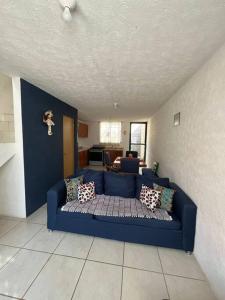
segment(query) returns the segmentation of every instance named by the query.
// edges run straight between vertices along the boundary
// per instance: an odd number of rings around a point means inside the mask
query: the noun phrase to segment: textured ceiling
[[[73,105],[79,109],[84,119],[95,120],[114,118],[145,118],[153,114],[201,65],[225,40],[225,0],[217,0],[78,0],[77,10],[73,14],[73,22],[68,24],[61,19],[61,9],[57,0],[0,0],[0,70],[10,75],[18,75],[52,94]],[[113,102],[119,102],[119,110],[113,110]]]

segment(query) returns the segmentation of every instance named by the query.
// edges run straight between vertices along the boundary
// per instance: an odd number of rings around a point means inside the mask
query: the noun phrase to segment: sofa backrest
[[[174,198],[173,199],[173,207],[175,211],[176,215],[180,216],[182,219],[183,210],[183,206],[184,204],[192,206],[196,208],[198,208],[197,207],[190,197],[180,188],[177,184],[170,182],[169,187],[175,190]]]
[[[140,193],[141,192],[142,184],[151,188],[153,188],[153,183],[155,183],[161,186],[165,187],[169,187],[169,178],[167,178],[151,177],[144,175],[137,175],[136,180],[136,198],[139,199]]]
[[[118,196],[119,196],[127,198],[135,198],[136,194],[136,175],[134,174],[121,174],[113,172],[105,172],[104,175],[104,185],[105,195]]]
[[[104,192],[104,171],[101,171],[89,169],[83,169],[78,172],[79,177],[81,175],[83,175],[83,182],[86,183],[92,181],[94,181],[95,185],[95,190],[96,194],[103,194]]]
[[[84,184],[91,181],[95,181],[96,194],[101,194],[105,193],[106,195],[119,196],[129,198],[139,198],[140,191],[143,184],[149,187],[153,188],[153,183],[155,183],[162,186],[169,187],[169,179],[167,178],[150,177],[145,175],[123,174],[112,172],[99,171],[90,169],[84,169],[80,170],[78,175],[84,175]]]

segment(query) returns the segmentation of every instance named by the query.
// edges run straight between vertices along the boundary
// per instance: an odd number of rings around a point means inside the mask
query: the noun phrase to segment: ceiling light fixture
[[[117,102],[114,102],[113,105],[115,110],[118,109],[118,105],[119,106]]]
[[[61,5],[64,10],[62,14],[63,19],[67,22],[71,22],[72,18],[71,12],[74,8],[75,10],[76,4],[76,0],[59,0],[60,5]]]

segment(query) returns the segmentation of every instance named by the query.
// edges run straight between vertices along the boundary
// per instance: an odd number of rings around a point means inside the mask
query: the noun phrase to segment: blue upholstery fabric
[[[88,169],[84,169],[79,171],[79,175],[83,175],[84,176],[83,181],[84,183],[88,183],[89,182],[94,181],[95,185],[95,190],[96,194],[103,194],[104,192],[104,173],[103,171],[99,171]]]
[[[136,179],[136,198],[139,199],[141,189],[142,185],[143,184],[151,188],[153,188],[153,183],[155,183],[161,186],[165,187],[169,187],[169,180],[168,178],[164,178],[150,177],[143,175],[138,175]]]
[[[142,175],[149,176],[149,177],[158,178],[158,176],[154,173],[156,172],[153,172],[151,168],[142,168]]]
[[[182,222],[183,240],[183,245],[185,249],[193,248],[194,242],[196,223],[196,221],[197,207],[187,194],[179,187],[174,183],[170,183],[170,188],[174,189],[176,191],[174,195],[173,204],[173,210],[174,212],[181,221]]]
[[[133,173],[138,174],[139,170],[139,159],[135,158],[129,159],[131,158],[121,158],[120,167],[120,172],[129,173]]]
[[[181,227],[181,223],[176,216],[177,215],[173,215],[173,220],[171,221],[166,221],[154,219],[143,218],[123,217],[117,217],[99,216],[95,216],[95,219],[98,220],[106,222],[122,224],[126,224],[143,226],[155,228],[169,229],[172,230],[179,230]]]
[[[47,205],[48,219],[47,228],[54,230],[59,230],[77,233],[97,236],[105,238],[137,243],[147,244],[178,249],[182,249],[186,251],[193,251],[194,243],[197,206],[193,202],[176,184],[168,183],[168,178],[163,183],[167,183],[169,187],[176,190],[174,197],[173,204],[172,222],[155,220],[150,219],[144,220],[138,220],[135,218],[129,218],[122,220],[126,218],[112,217],[99,217],[89,214],[80,214],[69,212],[64,212],[59,209],[65,203],[66,195],[66,190],[64,181],[60,181],[47,192]],[[124,178],[119,177],[115,179],[115,172],[111,177],[110,172],[106,179],[108,183],[112,182],[114,184],[119,182],[117,181],[121,178],[120,191],[117,186],[115,191],[121,192],[124,188]],[[130,178],[130,175],[122,175],[125,176]],[[132,180],[135,180],[135,175]]]
[[[127,198],[134,198],[136,189],[135,188],[136,175],[126,174],[127,175],[121,174],[119,174],[111,172],[105,172],[104,177],[105,195],[118,196],[124,197]]]

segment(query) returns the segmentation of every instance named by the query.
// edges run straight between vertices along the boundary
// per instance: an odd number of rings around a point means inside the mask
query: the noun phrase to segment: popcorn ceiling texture
[[[81,112],[80,118],[92,120],[130,118],[146,118],[153,114],[223,43],[225,39],[225,0],[103,0],[78,0],[77,10],[73,12],[73,21],[69,24],[65,23],[61,16],[62,10],[57,0],[20,1],[10,0],[5,1],[0,0],[1,7],[0,28],[0,68],[2,72],[19,76],[78,108]],[[113,110],[113,102],[119,102],[119,110]]]
[[[151,118],[150,131],[151,129],[151,159],[160,162],[160,175],[169,177],[185,190],[194,201],[198,207],[195,247],[195,255],[209,279],[219,299],[225,300],[225,226],[225,80],[225,44],[201,70],[197,73]],[[179,127],[173,127],[173,117],[176,112],[181,112],[181,122]]]

